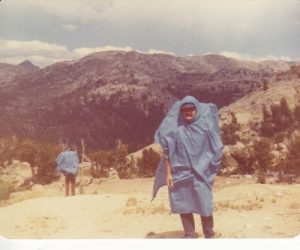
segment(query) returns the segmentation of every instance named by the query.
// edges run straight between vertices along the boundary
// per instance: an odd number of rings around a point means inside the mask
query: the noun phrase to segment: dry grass
[[[138,202],[136,198],[135,197],[132,197],[128,198],[128,199],[126,203],[126,205],[127,207],[136,206]]]
[[[229,209],[241,211],[248,211],[262,208],[262,206],[263,205],[259,204],[265,200],[263,198],[258,201],[254,200],[248,200],[242,203],[241,202],[237,202],[231,201],[232,202],[227,201],[221,202],[216,202],[214,206],[214,210],[217,211],[225,211]]]
[[[158,205],[146,204],[139,201],[135,198],[132,197],[128,199],[125,206],[127,207],[123,210],[123,215],[134,214],[163,214],[170,213],[170,209],[163,203],[161,203]]]

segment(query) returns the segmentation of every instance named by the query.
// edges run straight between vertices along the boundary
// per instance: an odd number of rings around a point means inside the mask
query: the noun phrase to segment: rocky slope
[[[294,109],[295,106],[300,104],[300,65],[293,65],[289,71],[278,73],[275,79],[269,82],[266,90],[259,89],[247,94],[236,102],[232,103],[231,104],[220,109],[220,122],[221,124],[229,122],[231,118],[230,113],[233,112],[245,133],[249,133],[253,132],[253,128],[258,126],[262,119],[262,108],[264,104],[269,111],[272,104],[279,104],[282,98],[286,99],[290,109]]]

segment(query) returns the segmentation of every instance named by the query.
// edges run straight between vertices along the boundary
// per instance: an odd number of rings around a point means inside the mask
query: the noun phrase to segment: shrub
[[[235,115],[232,111],[231,114],[231,122],[227,124],[223,124],[221,131],[222,143],[223,141],[224,145],[235,145],[239,138],[239,137],[237,134],[237,133],[240,129],[240,124],[239,124]]]
[[[95,151],[95,152],[88,154],[89,159],[90,159],[95,163],[93,166],[91,175],[95,178],[106,177],[108,177],[108,173],[110,166],[111,168],[111,163],[109,159],[112,156],[110,156],[112,153],[108,151],[100,150]]]
[[[56,170],[56,158],[60,151],[59,147],[55,145],[44,143],[39,143],[29,139],[22,139],[15,137],[10,138],[2,139],[2,145],[4,145],[1,150],[1,162],[9,161],[13,159],[29,163],[32,171],[32,176],[36,177],[35,182],[43,184],[52,182],[52,181],[57,179],[58,177]],[[37,174],[33,169],[37,166]]]
[[[269,89],[268,82],[268,80],[267,79],[263,79],[263,91],[265,91]]]
[[[231,152],[231,156],[235,159],[238,164],[239,170],[241,174],[251,174],[254,172],[253,165],[255,161],[255,158],[254,158],[252,149],[249,147],[243,147],[245,148],[234,150],[236,151]]]
[[[283,132],[289,129],[294,126],[295,121],[298,114],[297,107],[296,107],[294,111],[291,110],[287,102],[286,98],[283,97],[280,101],[280,104],[275,104],[273,103],[270,107],[270,112],[269,112],[264,104],[262,108],[263,118],[261,122],[261,135],[266,137],[270,137],[277,133]]]
[[[298,104],[297,104],[294,109],[293,113],[294,119],[295,122],[298,127],[300,126],[300,105]]]
[[[234,174],[238,174],[240,172],[237,166],[236,160],[230,155],[229,155],[225,153],[223,155],[220,168],[217,174],[220,176],[226,176]]]
[[[92,176],[96,178],[103,177],[108,177],[109,175],[109,170],[110,168],[114,168],[117,172],[119,177],[122,178],[128,178],[131,173],[131,171],[133,167],[133,162],[127,160],[128,150],[128,145],[123,144],[119,142],[116,148],[112,150],[104,151],[106,150],[98,150],[89,154],[88,153],[88,158],[94,162],[95,163],[92,169]]]
[[[9,198],[11,192],[13,192],[13,187],[8,183],[4,181],[0,180],[0,200],[5,200]]]
[[[258,179],[259,183],[265,183],[265,174],[267,169],[271,167],[272,163],[273,156],[271,152],[271,142],[269,139],[265,138],[261,138],[260,140],[256,140],[254,143],[253,148],[253,154],[255,158],[256,162],[256,166],[258,175]]]
[[[286,166],[285,171],[288,173],[299,175],[300,173],[300,135],[299,135],[292,139],[289,145],[288,146],[288,152],[286,160]]]
[[[155,172],[160,160],[160,154],[155,151],[151,148],[147,149],[144,149],[142,152],[142,158],[139,159],[137,164],[140,170],[140,174],[143,176],[154,176]]]
[[[54,145],[48,144],[39,144],[39,147],[36,154],[36,164],[38,167],[37,178],[39,183],[43,184],[47,184],[59,178],[56,168],[57,163],[56,162],[56,158],[60,152],[61,151],[59,147]]]
[[[274,142],[277,144],[283,142],[285,138],[285,133],[283,132],[281,132],[274,135]]]

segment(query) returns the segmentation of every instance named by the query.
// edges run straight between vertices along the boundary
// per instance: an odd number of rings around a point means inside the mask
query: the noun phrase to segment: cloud
[[[146,53],[149,54],[166,54],[175,56],[175,53],[171,52],[164,51],[152,49],[151,49]]]
[[[52,0],[48,1],[32,0],[21,1],[17,0],[4,1],[6,6],[4,14],[9,17],[2,20],[10,20],[11,30],[3,28],[0,32],[5,37],[16,37],[29,40],[33,38],[45,41],[49,38],[59,44],[66,44],[73,48],[93,46],[97,46],[100,41],[102,45],[111,44],[121,44],[146,51],[153,48],[170,51],[174,51],[177,55],[204,53],[208,51],[215,51],[230,50],[256,54],[285,54],[292,56],[299,53],[299,1],[295,0],[282,1],[278,0],[204,0],[200,1],[192,0],[145,0],[141,1],[131,0],[103,0],[99,1],[93,0]],[[23,25],[25,19],[28,25]]]
[[[44,66],[60,61],[72,58],[72,55],[65,46],[38,41],[37,40],[29,41],[6,40],[0,39],[0,45],[1,49],[0,60],[1,62],[13,64],[17,64],[25,60],[29,60],[33,63],[40,66]]]
[[[111,7],[111,1],[109,0],[93,1],[95,0],[63,0],[65,1],[57,0],[46,1],[34,0],[28,0],[24,1],[14,0],[10,0],[14,5],[24,9],[34,9],[48,14],[54,16],[61,18],[65,20],[74,21],[86,22],[98,20],[102,18],[102,13],[105,13],[106,10]]]
[[[68,31],[72,32],[76,30],[77,30],[78,26],[73,24],[65,24],[61,27],[64,27],[62,28]]]
[[[65,61],[69,61],[79,59],[91,53],[97,52],[112,51],[136,51],[140,53],[149,54],[166,54],[175,56],[175,53],[166,51],[151,49],[145,52],[140,50],[136,50],[130,47],[120,47],[109,45],[102,47],[84,47],[76,48],[72,50],[67,49],[65,46],[38,41],[36,40],[32,41],[28,41],[6,40],[0,39],[1,54],[0,55],[0,62],[12,64],[18,64],[25,60],[29,60],[33,63],[41,67],[47,66],[57,62]],[[228,57],[234,58],[239,60],[254,61],[260,62],[266,60],[280,60],[289,61],[293,60],[290,57],[284,56],[266,55],[268,56],[261,57],[230,51],[223,51],[218,54]]]
[[[91,53],[97,52],[110,51],[133,51],[133,49],[129,47],[118,47],[109,45],[104,47],[95,47],[91,48],[85,47],[77,48],[73,50],[69,50],[64,46],[33,40],[35,41],[26,41],[8,40],[0,39],[0,45],[1,51],[0,58],[0,62],[12,64],[18,64],[25,60],[29,60],[33,63],[42,67],[58,62],[63,61],[73,60],[81,58]]]
[[[223,51],[219,53],[217,53],[226,57],[228,57],[233,58],[239,60],[248,61],[252,61],[259,62],[267,60],[284,61],[292,61],[291,57],[285,56],[267,55],[262,57],[245,54],[236,52],[228,51]]]
[[[184,27],[196,27],[193,25],[198,25],[202,27],[209,25],[219,26],[220,24],[229,26],[234,24],[239,25],[245,21],[248,23],[253,23],[253,15],[256,19],[264,13],[264,9],[270,7],[270,1],[254,0],[243,1],[237,0],[210,1],[206,0],[201,1],[189,0],[184,1],[180,0],[159,0],[155,1],[149,0],[138,1],[134,0],[103,0],[99,1],[93,0],[53,0],[49,1],[31,0],[22,1],[16,0],[10,0],[12,4],[22,9],[33,10],[46,13],[64,20],[83,22],[93,22],[99,20],[122,21],[137,22],[151,20],[158,20],[162,23],[166,23]],[[235,22],[238,18],[241,22]]]
[[[127,52],[132,51],[134,50],[130,47],[117,47],[109,45],[110,46],[100,47],[89,48],[87,47],[77,48],[73,50],[73,53],[76,58],[79,58],[87,55],[91,53],[97,52],[110,51],[125,51]]]

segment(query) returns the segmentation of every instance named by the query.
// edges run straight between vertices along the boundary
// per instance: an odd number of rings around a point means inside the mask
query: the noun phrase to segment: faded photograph
[[[298,236],[300,229],[300,0],[275,1],[269,0],[199,0],[142,0],[59,0],[37,1],[0,0],[0,236],[6,239],[179,239],[187,242],[211,239],[292,239]]]

